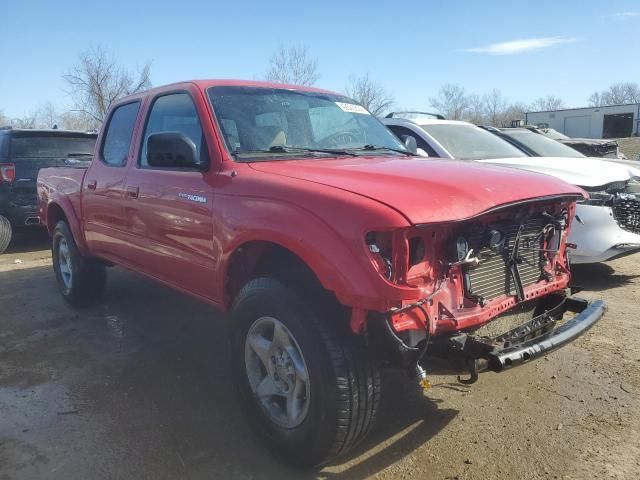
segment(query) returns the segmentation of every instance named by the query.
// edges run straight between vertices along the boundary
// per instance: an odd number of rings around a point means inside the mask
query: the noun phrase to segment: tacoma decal
[[[179,194],[178,192],[178,197],[184,199],[194,202],[199,203],[207,203],[207,197],[201,195],[197,195],[180,192]]]

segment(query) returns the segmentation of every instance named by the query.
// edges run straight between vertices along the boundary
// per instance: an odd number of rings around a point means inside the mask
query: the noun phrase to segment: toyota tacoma
[[[111,106],[88,170],[53,168],[41,170],[38,181],[40,216],[52,235],[53,266],[62,296],[75,307],[99,301],[105,286],[105,266],[118,265],[143,274],[230,313],[232,365],[242,403],[255,426],[271,447],[293,463],[318,466],[349,450],[367,435],[377,414],[380,395],[380,368],[402,368],[426,387],[437,360],[466,375],[460,381],[472,383],[484,369],[498,372],[539,357],[573,340],[597,322],[606,308],[601,301],[585,301],[571,295],[566,240],[578,200],[584,199],[585,191],[553,177],[508,168],[451,161],[424,162],[360,105],[347,97],[317,89],[255,82],[210,80],[178,83],[130,96]]]

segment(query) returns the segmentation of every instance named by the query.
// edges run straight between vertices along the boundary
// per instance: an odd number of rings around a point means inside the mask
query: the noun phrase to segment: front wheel
[[[61,220],[55,227],[52,237],[52,253],[53,267],[62,296],[73,306],[88,306],[98,302],[104,293],[106,282],[106,272],[104,266],[93,260],[82,257],[78,249],[67,223]]]
[[[318,466],[346,452],[366,436],[374,421],[378,408],[380,392],[379,372],[370,361],[361,339],[348,330],[348,323],[323,315],[321,309],[308,305],[294,292],[278,281],[270,278],[259,278],[248,283],[239,294],[234,303],[231,314],[234,330],[232,351],[234,368],[242,401],[251,419],[272,449],[287,462],[305,466]]]

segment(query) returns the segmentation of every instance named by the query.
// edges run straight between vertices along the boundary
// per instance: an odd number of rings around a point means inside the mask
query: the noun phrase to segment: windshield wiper
[[[403,154],[407,156],[414,156],[414,154],[407,150],[403,150],[390,147],[373,145],[371,144],[367,144],[360,148],[351,150],[371,151],[386,150],[395,152]]]
[[[357,156],[358,155],[348,150],[340,149],[334,149],[312,148],[303,147],[285,146],[276,145],[267,149],[263,149],[239,151],[235,150],[234,155],[256,153],[296,153],[300,152],[317,153],[321,153],[337,155]]]

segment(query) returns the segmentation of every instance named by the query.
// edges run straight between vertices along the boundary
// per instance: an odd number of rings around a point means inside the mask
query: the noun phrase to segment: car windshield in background
[[[54,157],[58,158],[77,157],[89,157],[92,155],[96,140],[95,136],[41,135],[16,135],[12,136],[10,148],[10,153],[13,158],[27,157]]]
[[[520,143],[529,149],[537,155],[549,157],[560,157],[583,158],[584,155],[572,148],[546,136],[523,129],[504,129],[502,133]]]
[[[554,129],[550,128],[541,129],[544,135],[555,140],[566,140],[571,138]]]
[[[268,158],[293,156],[327,156],[344,154],[353,155],[370,155],[373,150],[378,154],[401,152],[408,152],[403,144],[383,125],[365,109],[349,98],[325,93],[286,89],[255,87],[229,87],[209,87],[208,94],[228,148],[238,158]]]
[[[476,160],[501,158],[522,157],[526,156],[523,152],[506,141],[487,131],[473,125],[455,124],[426,124],[420,126],[447,150],[455,159],[468,160]]]

